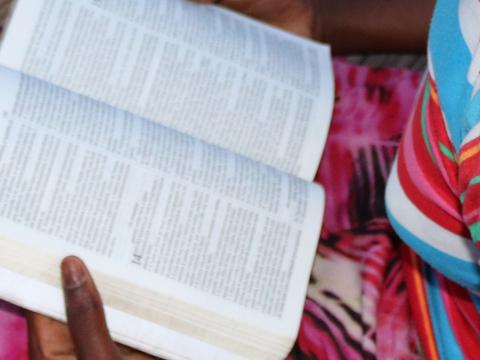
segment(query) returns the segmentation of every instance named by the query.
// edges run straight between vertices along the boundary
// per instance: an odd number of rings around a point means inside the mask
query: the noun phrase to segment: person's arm
[[[289,31],[327,43],[331,45],[334,53],[346,53],[425,52],[429,25],[434,5],[434,0],[193,0],[200,3],[215,3],[232,9]]]

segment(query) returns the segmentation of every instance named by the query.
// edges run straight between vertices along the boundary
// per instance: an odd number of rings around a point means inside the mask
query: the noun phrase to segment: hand
[[[96,359],[107,360],[130,359],[146,360],[150,357],[116,345],[111,338],[106,324],[102,301],[89,272],[81,260],[75,257],[68,257],[63,260],[61,267],[62,273],[62,284],[64,293],[68,326],[56,321],[34,313],[28,313],[30,359],[34,360],[47,359],[52,360],[59,359]]]
[[[249,16],[268,23],[272,25],[297,34],[303,36],[311,38],[315,38],[316,36],[318,25],[315,18],[315,0],[219,0],[193,0],[194,2],[211,4],[215,3],[245,14]]]

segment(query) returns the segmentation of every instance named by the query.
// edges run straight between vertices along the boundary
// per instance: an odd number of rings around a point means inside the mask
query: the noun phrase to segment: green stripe
[[[422,105],[421,121],[423,137],[425,142],[425,144],[432,159],[433,160],[435,161],[431,147],[431,145],[428,138],[426,126],[426,116],[428,105],[428,104],[430,97],[430,91],[431,87],[429,82],[427,82],[423,98]]]
[[[470,234],[471,232],[472,239],[476,241],[480,239],[480,221],[469,226]]]
[[[469,186],[479,184],[480,182],[480,176],[475,176],[477,177],[472,178],[469,183]]]
[[[468,187],[475,185],[480,184],[480,176],[477,176],[473,178],[469,181]],[[466,196],[467,190],[465,190],[460,196],[460,200],[463,205]]]
[[[445,145],[440,142],[438,144],[442,153],[448,158],[453,161],[456,162],[456,160],[455,156]]]

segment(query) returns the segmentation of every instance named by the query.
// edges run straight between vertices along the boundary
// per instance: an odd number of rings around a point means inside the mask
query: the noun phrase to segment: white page
[[[0,64],[26,73],[141,116],[308,180],[312,180],[316,172],[327,134],[333,105],[333,81],[329,48],[277,30],[216,7],[195,5],[182,0],[95,0],[72,1],[62,0],[19,0],[0,52]]]
[[[296,336],[323,213],[323,192],[319,187],[148,121],[25,75],[2,69],[0,77],[0,236],[13,242],[3,240],[1,265],[14,260],[14,271],[32,271],[26,275],[36,276],[54,265],[61,257],[73,252],[84,258],[94,271],[131,282],[140,288],[135,304],[143,309],[126,309],[133,312],[148,308],[148,304],[142,303],[142,288],[158,295],[158,306],[162,306],[162,296],[173,296],[181,302],[209,309],[231,321],[231,328],[217,326],[222,336],[234,339],[239,328],[249,326],[269,339],[272,333],[288,341],[281,351],[286,351]],[[36,251],[51,254],[41,263],[30,259],[26,252],[16,250],[16,241],[31,245]],[[185,314],[180,312],[177,316],[194,325],[201,313]],[[203,333],[210,337],[216,326],[213,318]],[[216,341],[202,338],[203,334],[196,334],[198,340]],[[22,257],[9,256],[8,248],[12,254],[22,253]],[[175,311],[174,305],[168,302],[170,313]],[[151,317],[158,310],[153,303]],[[117,296],[108,289],[103,294]]]

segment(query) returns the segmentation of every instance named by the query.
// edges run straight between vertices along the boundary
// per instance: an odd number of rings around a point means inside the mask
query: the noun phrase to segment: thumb
[[[68,257],[63,260],[61,265],[62,275],[62,283],[63,287],[68,325],[78,358],[81,360],[92,359],[113,360],[121,359],[118,351],[109,334],[105,319],[103,307],[101,299],[90,274],[83,262],[76,257]]]

